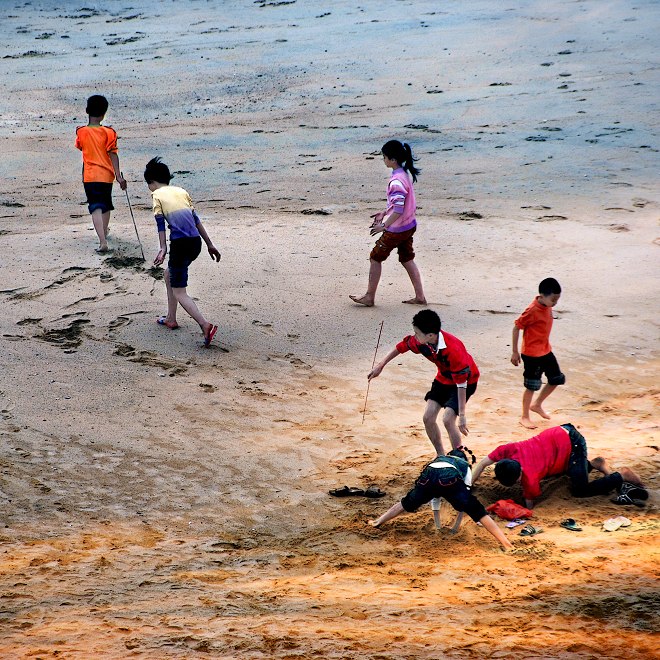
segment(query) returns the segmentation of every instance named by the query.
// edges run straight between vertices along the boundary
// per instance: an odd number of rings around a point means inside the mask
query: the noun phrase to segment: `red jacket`
[[[420,344],[414,335],[407,336],[395,346],[399,353],[404,353],[409,350],[415,353],[423,355],[437,366],[438,370],[435,380],[446,385],[456,385],[465,383],[472,384],[477,383],[480,374],[477,366],[471,355],[467,351],[463,343],[456,337],[442,330],[440,332],[444,340],[446,347],[436,352],[432,347],[425,344]]]

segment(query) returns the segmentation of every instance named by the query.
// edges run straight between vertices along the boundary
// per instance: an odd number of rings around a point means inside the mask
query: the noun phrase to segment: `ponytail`
[[[417,182],[417,176],[421,171],[414,166],[414,162],[418,159],[413,156],[411,148],[408,143],[402,143],[397,140],[389,140],[382,148],[381,152],[387,157],[394,160],[406,171],[412,176],[413,182]]]

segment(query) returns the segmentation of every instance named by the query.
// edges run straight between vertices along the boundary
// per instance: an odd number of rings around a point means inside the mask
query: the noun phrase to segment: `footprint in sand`
[[[264,323],[258,320],[254,320],[253,319],[252,324],[258,327],[268,334],[274,334],[274,331],[271,323]]]
[[[242,311],[247,311],[247,307],[239,303],[228,303],[227,306],[236,308]]]
[[[78,347],[82,342],[82,334],[84,326],[91,322],[86,319],[75,319],[65,328],[45,330],[42,334],[34,336],[38,339],[52,343],[63,349],[73,349]]]
[[[569,219],[565,216],[561,215],[546,215],[536,218],[536,221],[542,222],[555,221],[567,220]]]
[[[109,323],[108,328],[110,332],[114,331],[131,323],[131,319],[125,316],[119,316]]]
[[[495,310],[489,309],[483,310],[475,309],[471,309],[467,312],[474,313],[486,313],[496,315],[503,315],[516,314],[516,312],[503,310]]]

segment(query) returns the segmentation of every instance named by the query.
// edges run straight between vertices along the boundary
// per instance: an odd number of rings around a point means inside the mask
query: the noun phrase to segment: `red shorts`
[[[397,248],[399,262],[405,263],[414,259],[415,255],[413,247],[413,235],[416,231],[416,227],[411,228],[413,229],[398,233],[388,231],[384,231],[378,239],[370,254],[370,259],[380,263],[386,260],[392,251]]]

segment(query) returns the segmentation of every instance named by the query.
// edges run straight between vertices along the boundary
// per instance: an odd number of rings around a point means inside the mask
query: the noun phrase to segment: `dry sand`
[[[657,2],[536,2],[228,2],[156,2],[142,8],[123,2],[5,2],[0,9],[0,130],[4,156],[0,165],[1,416],[0,653],[1,658],[652,658],[657,649],[658,615],[658,269]],[[507,531],[517,549],[507,554],[469,520],[456,537],[434,530],[429,508],[374,530],[365,523],[403,495],[431,453],[422,425],[423,396],[435,371],[419,356],[401,356],[372,385],[366,422],[360,424],[364,392],[379,324],[385,319],[381,355],[410,330],[409,284],[394,258],[386,263],[376,308],[356,308],[347,298],[366,286],[369,214],[382,208],[387,175],[377,152],[392,136],[410,141],[420,159],[418,253],[430,304],[473,353],[484,375],[468,407],[471,447],[480,458],[498,444],[532,435],[517,425],[523,378],[509,362],[511,325],[543,277],[554,274],[565,287],[551,339],[569,382],[547,401],[553,423],[574,422],[594,452],[640,471],[653,491],[646,508],[617,507],[606,498],[572,499],[562,478],[549,485],[534,517],[545,533],[529,540]],[[175,333],[153,323],[166,307],[163,280],[148,265],[158,249],[148,191],[140,177],[145,161],[161,154],[193,197],[224,258],[218,266],[204,255],[192,268],[190,291],[221,329],[211,350],[200,349],[200,332],[184,314]],[[116,188],[109,259],[98,257],[79,179],[80,155],[73,147],[74,127],[85,122],[84,99],[97,91],[110,99],[109,121],[120,133],[120,156],[148,260],[141,263],[126,200]],[[389,492],[383,500],[329,498],[329,487],[374,483]],[[624,513],[633,525],[610,534],[600,530],[604,519]],[[479,495],[487,503],[507,494],[486,474]],[[558,527],[568,515],[584,525],[580,534]]]

